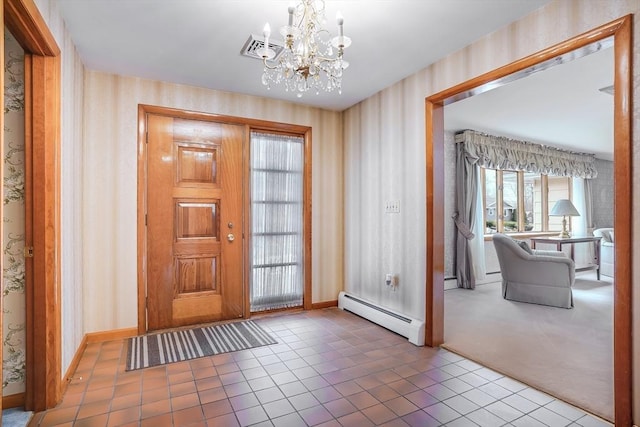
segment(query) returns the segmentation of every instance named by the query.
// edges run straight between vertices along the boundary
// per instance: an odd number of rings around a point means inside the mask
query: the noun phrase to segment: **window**
[[[485,234],[500,233],[559,231],[562,229],[562,217],[549,216],[548,213],[558,199],[570,199],[572,183],[571,178],[567,177],[552,176],[530,172],[489,169],[481,167],[481,179],[483,187],[483,200],[485,227]]]
[[[251,312],[300,306],[303,302],[304,279],[303,206],[304,156],[304,137],[296,136],[251,132],[251,255],[250,308]]]

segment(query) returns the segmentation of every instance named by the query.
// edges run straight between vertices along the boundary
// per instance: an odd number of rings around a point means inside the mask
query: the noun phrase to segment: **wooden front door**
[[[147,224],[146,233],[147,255],[147,311],[148,329],[153,330],[212,321],[243,317],[243,197],[242,166],[245,126],[159,115],[148,113],[147,118],[147,171],[146,184]]]

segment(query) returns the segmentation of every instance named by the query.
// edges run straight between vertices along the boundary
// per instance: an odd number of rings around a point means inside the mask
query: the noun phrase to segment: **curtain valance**
[[[529,142],[514,140],[509,138],[490,135],[471,130],[466,130],[455,135],[456,142],[464,144],[465,157],[472,162],[487,168],[507,170],[519,170],[557,176],[568,176],[580,178],[597,178],[597,173],[594,154],[578,153]]]

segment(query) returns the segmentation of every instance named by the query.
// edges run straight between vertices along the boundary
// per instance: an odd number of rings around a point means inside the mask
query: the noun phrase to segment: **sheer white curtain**
[[[484,218],[484,211],[482,206],[483,194],[483,190],[480,179],[480,168],[477,166],[476,171],[478,183],[476,190],[477,192],[475,197],[477,201],[477,206],[474,213],[475,217],[473,222],[473,226],[471,230],[474,233],[475,237],[469,241],[469,243],[475,256],[478,261],[473,264],[473,266],[476,282],[478,282],[486,279],[485,245],[484,236],[485,225]]]
[[[573,178],[572,199],[573,203],[580,215],[572,218],[572,236],[591,236],[593,231],[591,197],[591,181],[588,179]],[[577,267],[583,266],[594,262],[595,250],[592,244],[586,244],[583,243],[574,245],[574,258]]]
[[[251,257],[250,302],[252,312],[289,307],[301,306],[303,301],[303,193],[304,141],[303,137],[257,132],[251,132],[251,139]]]

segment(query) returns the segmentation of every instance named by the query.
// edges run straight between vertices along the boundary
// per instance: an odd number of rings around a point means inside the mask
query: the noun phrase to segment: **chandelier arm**
[[[316,56],[317,59],[322,62],[332,62],[342,58],[340,56],[333,58],[320,56]]]
[[[275,70],[279,68],[279,65],[274,66],[270,66],[267,62],[267,59],[263,57],[263,63],[265,68],[271,70]]]
[[[325,15],[326,9],[326,5],[324,1],[324,0],[320,1],[322,2],[316,2],[315,6],[311,6],[316,13],[316,15],[323,16]],[[320,7],[316,9],[317,6],[321,6]]]
[[[299,21],[298,21],[297,25],[298,27],[302,27],[305,21],[305,19],[307,15],[307,5],[303,2],[300,4],[304,7],[302,7],[302,12],[300,15]]]
[[[318,68],[322,71],[329,75],[333,74],[332,70],[328,67],[325,67],[321,65],[318,65]]]

